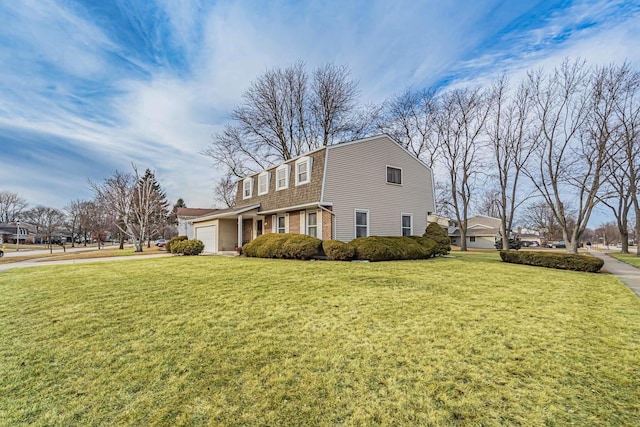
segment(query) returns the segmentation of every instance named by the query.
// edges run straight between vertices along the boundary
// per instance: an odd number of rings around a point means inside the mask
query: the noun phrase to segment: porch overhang
[[[235,209],[233,208],[215,213],[216,214],[207,215],[195,218],[190,221],[193,223],[197,223],[211,220],[220,219],[236,219],[240,216],[244,214],[251,214],[251,211],[256,210],[256,211],[261,207],[260,203],[255,205],[246,206]]]

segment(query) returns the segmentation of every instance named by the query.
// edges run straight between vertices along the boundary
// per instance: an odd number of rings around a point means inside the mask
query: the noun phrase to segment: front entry
[[[256,221],[256,237],[262,235],[263,233],[263,219],[262,221],[261,219]]]

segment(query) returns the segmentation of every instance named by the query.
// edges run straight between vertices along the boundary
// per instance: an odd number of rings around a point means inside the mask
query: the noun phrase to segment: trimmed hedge
[[[204,249],[204,245],[202,241],[198,240],[180,240],[182,241],[175,242],[172,246],[172,254],[179,254],[189,256],[195,255],[199,255]]]
[[[505,262],[535,266],[576,271],[592,272],[595,273],[599,271],[604,264],[603,260],[594,257],[581,255],[565,254],[549,253],[525,251],[522,252],[508,251],[501,250],[500,253],[501,259]]]
[[[338,240],[326,240],[322,242],[322,247],[325,254],[329,260],[344,261],[348,261],[353,259],[355,251],[353,247],[348,245],[348,244]]]
[[[322,240],[313,237],[301,234],[279,233],[268,233],[260,236],[243,246],[242,251],[245,256],[251,257],[270,258],[293,259],[308,259],[322,253]]]
[[[370,236],[372,237],[360,238],[351,241],[347,244],[354,249],[354,258],[360,260],[368,260],[374,262],[378,261],[401,260],[411,260],[432,258],[435,254],[437,245],[432,239],[425,237],[396,237]]]
[[[451,249],[450,243],[450,239],[447,233],[441,226],[436,223],[429,223],[422,237],[427,237],[431,239],[435,242],[436,246],[436,251],[435,255],[445,255],[449,253]]]
[[[168,253],[173,253],[172,250],[172,246],[179,242],[184,241],[188,239],[188,237],[184,235],[180,235],[182,236],[176,236],[171,239],[165,244],[165,248]]]

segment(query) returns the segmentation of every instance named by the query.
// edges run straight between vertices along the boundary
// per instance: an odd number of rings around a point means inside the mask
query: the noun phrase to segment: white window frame
[[[285,214],[281,214],[283,215],[277,215],[276,217],[275,232],[278,233],[287,233],[287,218]],[[283,220],[283,228],[280,228],[280,226],[279,219],[282,218]]]
[[[410,219],[410,224],[408,237],[413,235],[413,214],[411,213],[401,213],[401,236],[404,236],[404,232],[403,234],[405,228],[403,222],[404,217],[408,216]]]
[[[243,200],[251,198],[253,194],[253,178],[249,177],[250,178],[245,178],[243,181]],[[247,188],[248,190],[248,195],[247,192]]]
[[[275,187],[276,187],[276,191],[287,189],[289,185],[290,166],[288,164],[284,164],[276,168],[275,177],[276,182]],[[280,187],[280,180],[278,176],[280,172],[284,172],[284,185]]]
[[[311,180],[312,158],[308,156],[304,156],[295,161],[295,186],[306,184],[310,182]],[[305,180],[299,180],[299,170],[300,166],[306,164],[307,168],[307,176]]]
[[[317,211],[313,210],[315,211],[307,211],[306,216],[306,234],[310,236],[311,236],[310,231],[311,228],[315,228],[315,236],[312,237],[321,238],[318,235],[320,229],[318,225],[318,220],[320,216]],[[315,225],[311,226],[309,219],[310,215],[315,215],[316,221]]]
[[[390,165],[386,165],[385,172],[385,179],[387,184],[401,186],[403,185],[403,170],[401,167]],[[400,183],[390,182],[388,179],[388,172],[389,168],[396,169],[400,171]]]
[[[358,238],[358,235],[357,230],[359,226],[358,227],[357,220],[357,214],[360,213],[365,213],[367,221],[366,226],[366,236],[363,237],[369,237],[370,235],[370,215],[369,210],[365,209],[354,209],[354,238]]]
[[[258,176],[258,195],[261,195],[268,194],[269,190],[270,178],[270,173],[266,171],[261,173]],[[261,191],[261,181],[264,180],[264,187],[265,187],[264,191]]]

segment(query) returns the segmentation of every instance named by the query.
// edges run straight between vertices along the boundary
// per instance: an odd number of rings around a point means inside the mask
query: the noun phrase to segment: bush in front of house
[[[269,233],[259,236],[242,247],[243,255],[250,257],[291,259],[309,259],[322,253],[322,241],[314,237],[301,234],[281,233]]]
[[[524,251],[520,252],[502,250],[500,253],[501,258],[504,262],[559,269],[576,271],[591,272],[596,273],[603,267],[604,261],[598,258],[583,255],[563,254]]]
[[[353,247],[341,241],[337,240],[326,240],[322,242],[322,247],[325,254],[329,260],[342,261],[348,261],[353,259],[355,251]]]
[[[203,252],[204,248],[204,243],[199,240],[182,240],[177,242],[172,245],[172,254],[179,254],[189,256],[198,255]]]
[[[437,245],[431,239],[424,237],[373,236],[364,238],[357,238],[347,244],[354,249],[354,258],[360,260],[366,260],[374,262],[378,261],[405,260],[426,259],[434,256],[434,251]]]
[[[429,223],[422,237],[427,237],[433,240],[436,244],[436,255],[445,255],[449,253],[451,249],[450,243],[450,239],[447,233],[441,226],[436,223]]]
[[[179,242],[183,241],[188,240],[187,236],[182,235],[180,236],[176,236],[171,239],[165,244],[165,248],[168,253],[173,253],[172,250],[173,245],[174,245]]]

